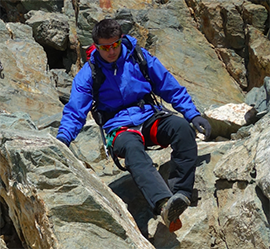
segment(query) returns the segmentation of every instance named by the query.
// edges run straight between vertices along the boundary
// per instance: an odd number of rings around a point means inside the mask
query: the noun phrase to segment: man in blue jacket
[[[155,214],[160,214],[171,232],[175,231],[181,227],[180,215],[190,204],[195,175],[195,162],[197,158],[197,147],[195,139],[195,132],[190,123],[200,132],[204,132],[206,137],[210,137],[211,127],[207,120],[201,117],[185,87],[181,86],[156,57],[150,55],[148,51],[142,48],[143,54],[147,62],[148,74],[152,83],[147,80],[143,75],[138,64],[134,58],[134,50],[137,42],[135,38],[127,35],[123,37],[121,27],[114,19],[104,19],[95,25],[92,35],[96,48],[91,54],[90,59],[91,63],[102,70],[104,80],[98,90],[98,99],[97,108],[106,118],[103,128],[112,141],[113,152],[116,156],[125,158],[125,166],[132,176],[136,184],[142,192]],[[93,81],[91,66],[87,62],[74,78],[70,99],[64,108],[63,115],[57,138],[68,146],[76,137],[85,123],[87,115],[93,106]],[[158,144],[164,147],[170,145],[172,149],[171,158],[171,170],[167,184],[153,165],[152,160],[145,151],[145,147]],[[162,110],[159,106],[155,106],[146,100],[145,96],[149,96],[152,90],[157,95],[172,105],[174,109],[181,113],[184,118],[172,114]],[[132,44],[131,49],[124,45],[127,41]]]

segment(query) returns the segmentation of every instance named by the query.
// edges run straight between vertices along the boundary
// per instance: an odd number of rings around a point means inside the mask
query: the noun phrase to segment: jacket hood
[[[133,52],[135,48],[137,43],[137,39],[128,35],[124,35],[122,40],[122,44],[126,47],[127,47],[129,54],[128,52],[128,57],[132,52],[133,54]]]

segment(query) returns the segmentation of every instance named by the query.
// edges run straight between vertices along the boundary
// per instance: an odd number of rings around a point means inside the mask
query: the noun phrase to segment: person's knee
[[[177,136],[178,136],[180,140],[184,140],[188,139],[195,140],[195,135],[196,137],[195,131],[187,120],[183,118],[179,118],[176,122],[175,120],[175,132]]]
[[[196,151],[197,146],[196,141],[196,135],[195,131],[192,127],[187,120],[183,119],[179,119],[175,127],[175,131],[174,138],[171,145],[173,149],[177,150],[178,151],[192,150]]]
[[[126,151],[144,149],[144,147],[142,139],[138,134],[130,132],[124,132],[120,134],[119,134],[115,140],[114,145],[114,152],[119,155],[123,155],[122,156],[126,154]]]

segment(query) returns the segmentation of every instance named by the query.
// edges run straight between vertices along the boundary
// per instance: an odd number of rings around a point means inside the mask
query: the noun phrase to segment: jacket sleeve
[[[190,122],[196,116],[200,115],[200,113],[197,109],[193,102],[191,97],[188,93],[185,87],[180,85],[174,77],[162,64],[156,57],[151,55],[147,50],[143,49],[144,54],[147,61],[149,77],[150,77],[153,83],[153,90],[155,94],[159,96],[167,102],[171,104],[174,109],[179,112]]]
[[[93,100],[92,95],[92,86],[91,69],[87,62],[74,78],[72,85],[71,93],[69,101],[65,106],[63,110],[63,114],[58,132],[57,137],[60,141],[65,140],[68,144],[75,139],[78,134],[84,125],[85,124],[87,115],[91,108]]]

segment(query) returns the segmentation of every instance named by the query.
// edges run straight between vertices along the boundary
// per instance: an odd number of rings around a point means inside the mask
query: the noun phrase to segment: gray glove
[[[209,122],[204,118],[200,116],[197,116],[193,118],[192,121],[191,121],[195,128],[201,133],[205,134],[206,138],[209,138],[211,134],[211,126]]]

